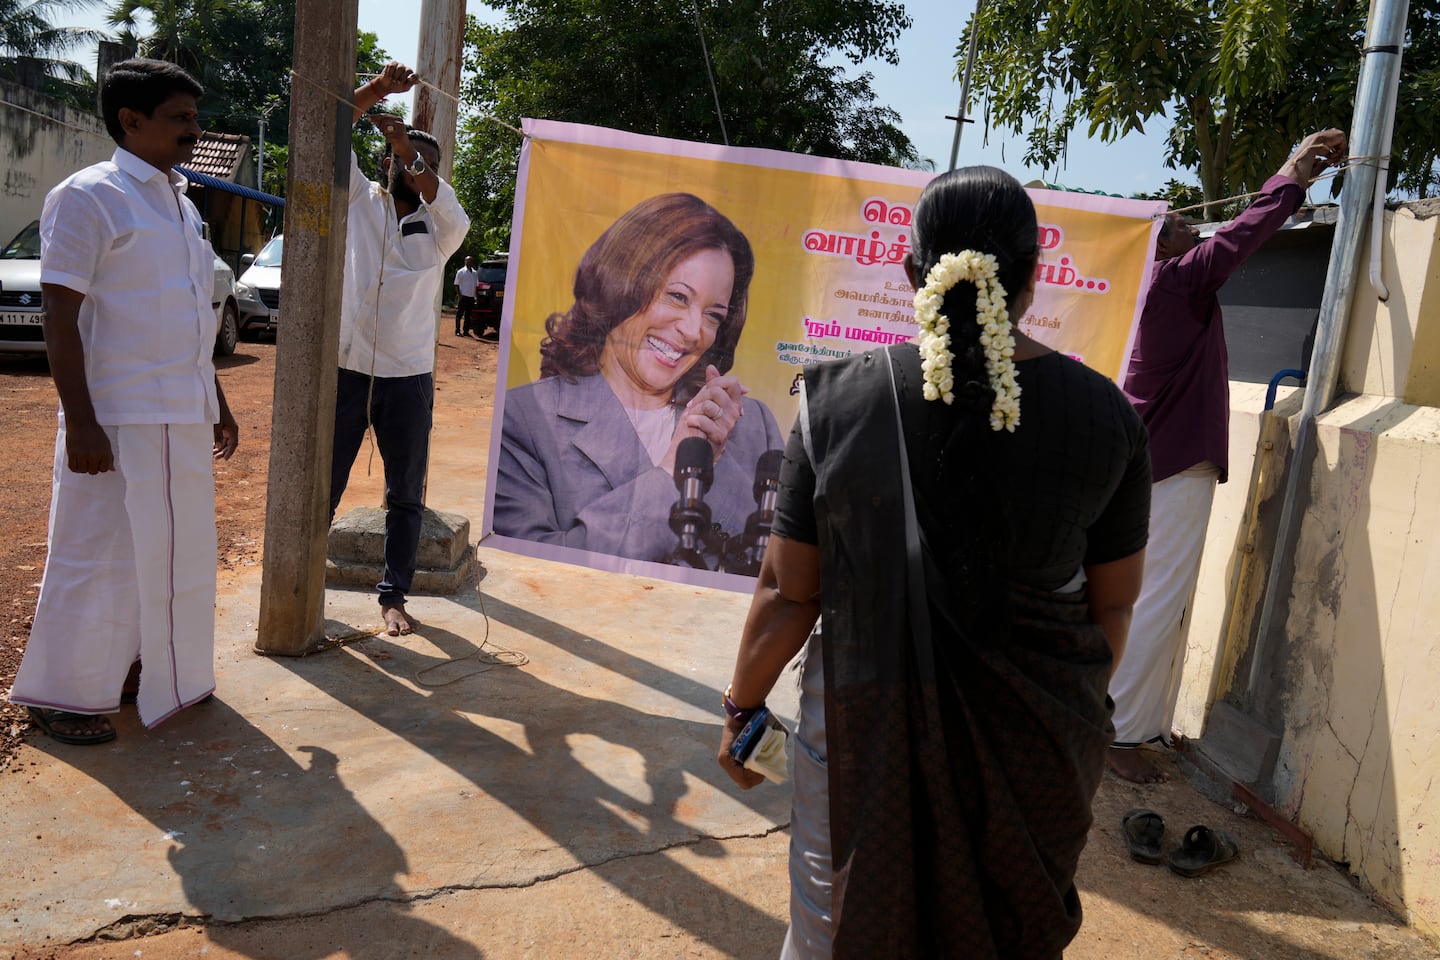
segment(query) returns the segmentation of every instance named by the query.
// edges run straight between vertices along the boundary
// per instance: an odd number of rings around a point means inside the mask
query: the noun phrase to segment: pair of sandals
[[[1236,858],[1239,852],[1238,842],[1234,834],[1223,830],[1214,830],[1204,825],[1191,826],[1187,831],[1180,846],[1166,856],[1163,849],[1164,821],[1161,815],[1151,809],[1137,808],[1127,812],[1122,819],[1122,826],[1128,851],[1132,859],[1142,863],[1156,865],[1166,861],[1172,871],[1184,877],[1191,878],[1203,876],[1215,868]]]

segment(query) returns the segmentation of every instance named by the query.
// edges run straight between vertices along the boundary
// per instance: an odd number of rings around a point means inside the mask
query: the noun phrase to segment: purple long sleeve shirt
[[[1262,194],[1238,217],[1184,255],[1154,262],[1151,283],[1123,388],[1148,428],[1153,482],[1161,481],[1208,460],[1220,469],[1220,483],[1228,477],[1228,357],[1217,290],[1299,207],[1305,192],[1294,179],[1276,175],[1265,182]]]

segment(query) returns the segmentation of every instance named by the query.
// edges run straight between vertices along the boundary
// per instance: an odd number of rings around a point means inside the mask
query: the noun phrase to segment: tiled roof
[[[198,142],[192,159],[184,165],[189,168],[223,180],[234,182],[240,170],[241,162],[248,154],[250,138],[244,135],[205,133]]]

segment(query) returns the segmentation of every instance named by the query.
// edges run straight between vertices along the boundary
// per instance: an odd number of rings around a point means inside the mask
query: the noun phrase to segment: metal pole
[[[1285,494],[1248,680],[1247,704],[1254,704],[1262,679],[1262,669],[1273,630],[1278,598],[1284,593],[1288,599],[1293,580],[1293,556],[1299,537],[1298,499],[1301,486],[1311,478],[1316,416],[1328,408],[1336,390],[1345,341],[1346,325],[1357,281],[1360,255],[1368,224],[1368,207],[1374,200],[1377,167],[1372,161],[1348,169],[1322,299],[1307,385],[1297,426],[1294,453],[1287,479]],[[1387,139],[1386,110],[1392,84],[1396,81],[1408,12],[1408,0],[1372,0],[1348,152],[1355,156],[1376,156]]]
[[[717,118],[721,131],[723,144],[728,146],[728,134],[725,127],[718,90],[705,39],[697,0],[692,0],[692,8],[699,38],[702,49],[702,55],[706,68],[716,108]]]
[[[970,36],[967,54],[963,71],[960,100],[955,119],[955,130],[948,170],[953,171],[956,167],[963,128],[967,120],[968,99],[974,63],[977,55],[978,41],[978,20],[984,0],[977,0],[976,7],[970,23]]]
[[[264,168],[264,154],[266,115],[262,114],[259,119],[259,140],[257,158],[258,165],[257,174],[257,189],[264,193],[265,191],[263,176]]]

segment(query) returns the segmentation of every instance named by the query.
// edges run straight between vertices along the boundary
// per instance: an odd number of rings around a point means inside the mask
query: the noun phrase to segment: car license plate
[[[0,312],[0,325],[43,325],[42,313],[38,312]]]

